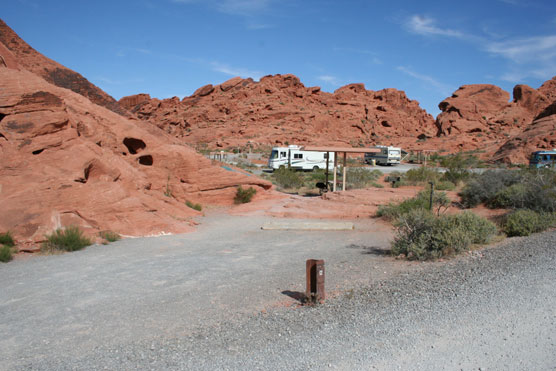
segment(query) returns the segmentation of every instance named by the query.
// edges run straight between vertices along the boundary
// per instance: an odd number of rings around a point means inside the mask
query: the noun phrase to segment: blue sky
[[[463,84],[492,83],[510,92],[515,84],[524,83],[536,88],[556,74],[556,3],[552,0],[415,1],[411,0],[369,1],[299,0],[100,0],[94,1],[12,0],[2,6],[1,18],[27,42],[41,53],[78,72],[117,99],[130,94],[146,93],[159,98],[191,95],[199,86],[221,83],[234,76],[258,78],[270,74],[296,74],[306,86],[321,86],[322,90],[331,92],[348,83],[363,82],[370,91],[391,87],[405,91],[409,98],[416,99],[431,115],[439,114],[437,104]]]

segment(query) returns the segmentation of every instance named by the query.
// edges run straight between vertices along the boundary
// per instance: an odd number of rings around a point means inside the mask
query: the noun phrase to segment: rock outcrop
[[[10,59],[10,55],[16,60],[18,65],[42,77],[47,81],[57,86],[69,89],[89,99],[93,102],[121,115],[128,116],[128,112],[120,106],[116,100],[94,85],[81,75],[69,69],[39,53],[18,36],[4,21],[0,19],[0,67],[2,64],[2,59],[6,61]]]
[[[231,205],[238,186],[253,187],[258,190],[256,198],[264,197],[271,184],[241,170],[217,165],[154,126],[140,120],[127,118],[92,102],[88,97],[54,85],[27,69],[22,61],[0,43],[0,119],[0,202],[2,209],[0,216],[0,231],[11,231],[18,241],[38,242],[44,239],[45,235],[62,226],[77,225],[90,234],[108,229],[126,235],[135,236],[189,231],[195,223],[191,218],[201,213],[185,206],[186,200],[205,205]]]
[[[404,92],[392,89],[377,91],[366,90],[364,84],[351,84],[340,88],[332,94],[323,92],[319,87],[305,87],[295,75],[283,75],[265,76],[258,82],[237,77],[215,86],[207,85],[198,89],[193,95],[180,100],[176,97],[162,100],[156,99],[146,100],[144,95],[125,97],[120,100],[120,104],[126,107],[140,118],[153,124],[187,143],[215,148],[228,148],[249,146],[266,148],[273,145],[290,144],[311,144],[365,146],[373,144],[398,144],[399,139],[415,144],[419,137],[433,137],[436,132],[433,117],[420,108],[418,102],[408,99]]]

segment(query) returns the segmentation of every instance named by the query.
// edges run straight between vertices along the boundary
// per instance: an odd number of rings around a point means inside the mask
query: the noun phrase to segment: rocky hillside
[[[54,229],[62,226],[77,225],[91,234],[104,230],[110,230],[126,235],[145,235],[189,231],[194,223],[191,218],[201,214],[185,205],[186,199],[203,205],[212,204],[231,205],[238,186],[253,187],[258,190],[256,197],[264,197],[272,184],[236,169],[214,165],[192,149],[156,127],[140,120],[127,118],[93,102],[87,97],[54,85],[25,67],[25,63],[0,42],[0,202],[2,209],[0,216],[0,232],[11,231],[18,241],[39,241]]]
[[[216,86],[208,85],[200,88],[191,96],[180,100],[176,97],[162,100],[150,98],[146,93],[122,98],[119,103],[134,113],[141,119],[152,123],[187,143],[215,148],[243,147],[247,145],[262,147],[285,144],[315,144],[353,146],[367,146],[371,144],[396,144],[401,140],[415,143],[417,139],[434,136],[436,132],[433,117],[420,108],[418,102],[408,99],[404,92],[393,89],[374,91],[366,90],[363,84],[351,84],[338,89],[333,94],[324,92],[318,87],[305,87],[295,75],[275,75],[263,77],[259,82],[237,77]]]
[[[442,112],[436,119],[436,124],[438,129],[437,136],[446,139],[456,148],[482,150],[485,158],[511,163],[526,163],[530,153],[535,150],[553,148],[556,143],[556,138],[551,130],[546,129],[545,125],[537,125],[539,119],[547,117],[555,113],[553,109],[556,98],[556,78],[546,82],[538,89],[534,89],[526,85],[516,85],[513,90],[513,98],[510,102],[510,94],[493,85],[482,84],[461,86],[451,97],[444,100],[438,105]],[[551,121],[544,119],[544,123]]]
[[[25,69],[34,73],[40,76],[50,83],[57,86],[71,90],[86,97],[94,103],[105,107],[112,111],[125,116],[130,114],[120,106],[115,99],[91,83],[80,74],[69,69],[39,53],[18,36],[4,21],[0,19],[0,54],[6,62],[12,64],[12,67]],[[2,62],[0,59],[0,66]]]

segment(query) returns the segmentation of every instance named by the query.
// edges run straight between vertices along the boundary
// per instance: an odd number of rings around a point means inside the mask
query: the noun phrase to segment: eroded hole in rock
[[[5,136],[5,134],[4,136],[1,132],[0,134],[0,138],[2,138],[7,141],[8,140]]]
[[[139,139],[127,137],[123,139],[123,143],[131,154],[135,154],[146,148],[146,146],[145,142]]]
[[[153,164],[153,157],[150,155],[145,155],[138,158],[138,160],[139,164],[148,166],[152,166]]]
[[[7,116],[5,114],[1,114],[0,112],[0,122]]]
[[[41,149],[40,149],[33,151],[32,152],[33,155],[37,155],[43,152],[44,150],[44,148],[43,148]]]

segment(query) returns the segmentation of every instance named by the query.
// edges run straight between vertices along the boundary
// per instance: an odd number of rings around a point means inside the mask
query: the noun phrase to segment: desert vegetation
[[[280,190],[292,193],[318,193],[316,183],[321,182],[325,182],[326,178],[324,170],[316,170],[309,172],[299,171],[292,169],[282,168],[276,170],[271,174],[265,177],[277,186]],[[370,170],[360,167],[346,167],[346,189],[358,189],[370,187],[382,188],[384,186],[377,181],[384,175],[380,170]],[[333,174],[331,170],[329,173],[329,181],[333,181]],[[342,179],[342,172],[338,172],[337,179]]]
[[[237,189],[237,191],[234,199],[234,203],[237,204],[249,203],[252,199],[255,194],[256,194],[256,190],[252,187],[245,189],[243,187],[239,186]]]
[[[44,252],[69,251],[76,251],[92,244],[92,240],[82,234],[84,233],[76,226],[70,226],[64,229],[57,229],[51,234],[46,236],[46,241],[44,242],[41,250]]]
[[[13,249],[15,242],[12,235],[10,231],[4,233],[0,233],[0,262],[8,262],[12,260],[13,256]]]

